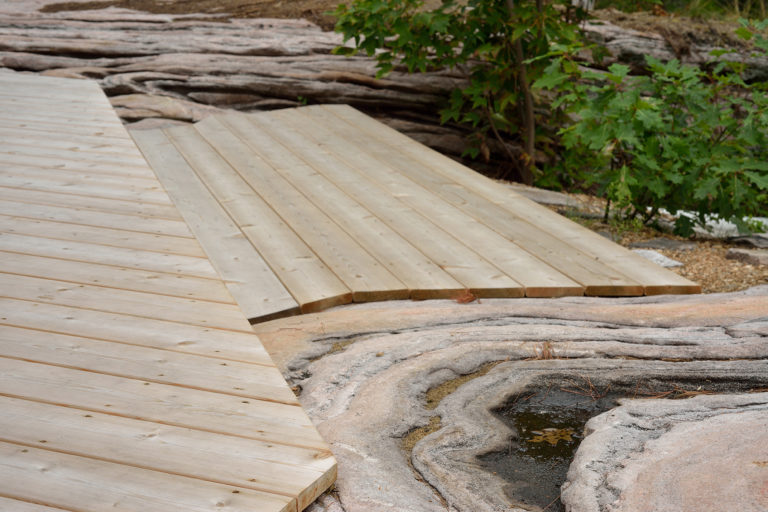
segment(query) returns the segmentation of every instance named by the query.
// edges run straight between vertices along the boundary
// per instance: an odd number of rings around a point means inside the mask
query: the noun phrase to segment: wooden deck
[[[244,296],[232,290],[251,322],[302,311],[309,312],[344,303],[392,299],[451,298],[467,288],[480,297],[553,297],[571,295],[631,296],[668,293],[698,293],[701,287],[627,250],[439,154],[347,106],[314,106],[248,115],[234,113],[214,116],[194,125],[131,133],[214,263],[218,262],[226,279],[243,284]]]
[[[233,274],[226,259],[211,263],[95,83],[0,72],[0,424],[0,510],[98,512],[113,510],[142,512],[241,511],[301,511],[335,480],[335,461],[230,294],[251,285],[240,281],[221,282],[216,265],[226,277]],[[255,277],[278,292],[266,287],[257,298],[282,309],[291,305],[280,301],[280,282],[250,271],[235,277]],[[223,248],[251,245],[236,232],[221,231]],[[206,229],[219,229],[216,218]],[[240,293],[240,299],[247,307],[249,298]]]

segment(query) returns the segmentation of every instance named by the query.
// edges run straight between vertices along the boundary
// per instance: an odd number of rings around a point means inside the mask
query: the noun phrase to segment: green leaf
[[[754,36],[753,32],[747,28],[743,26],[738,28],[733,32],[742,39],[747,41],[753,38]]]

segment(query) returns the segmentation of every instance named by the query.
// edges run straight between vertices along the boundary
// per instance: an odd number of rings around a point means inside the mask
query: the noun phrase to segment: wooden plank
[[[68,512],[74,512],[70,509],[66,509],[57,507],[55,508],[36,504],[17,500],[0,496],[0,510],[4,510],[16,512],[59,512],[63,511]]]
[[[113,169],[115,165],[124,166],[130,166],[131,172],[135,168],[148,170],[146,164],[141,155],[136,152],[119,154],[84,150],[76,144],[71,144],[66,147],[57,146],[43,137],[36,139],[21,137],[9,137],[1,136],[0,141],[0,159],[4,159],[9,155],[57,160],[74,161],[86,161],[90,163],[97,163]],[[152,175],[144,172],[147,177]]]
[[[101,130],[109,130],[117,132],[122,126],[103,114],[85,114],[81,115],[75,111],[58,114],[41,113],[27,108],[17,107],[11,107],[0,110],[0,119],[28,122],[44,122],[52,125],[67,126],[71,126],[77,128],[95,128]]]
[[[0,251],[4,251],[44,257],[136,269],[180,275],[187,275],[212,279],[218,278],[216,271],[206,259],[178,255],[171,257],[155,252],[113,247],[79,242],[20,235],[0,232]]]
[[[522,218],[500,209],[486,200],[470,193],[455,192],[451,183],[432,172],[430,168],[407,156],[392,150],[392,147],[371,139],[370,133],[340,121],[335,127],[346,145],[359,148],[365,143],[367,152],[385,165],[390,165],[394,171],[380,180],[388,179],[387,188],[395,193],[399,190],[410,190],[409,198],[429,216],[452,222],[452,218],[439,208],[445,201],[461,212],[464,217],[471,215],[474,220],[487,226],[506,239],[513,240],[529,254],[527,260],[517,262],[509,261],[504,266],[500,263],[505,254],[514,254],[508,249],[488,256],[504,270],[521,269],[511,275],[519,280],[528,274],[530,281],[522,281],[529,296],[552,296],[562,295],[562,286],[570,294],[580,294],[585,290],[587,294],[612,295],[642,295],[642,286],[615,269],[606,266],[527,222]],[[470,224],[455,228],[474,245],[490,249],[504,247],[503,243],[490,241],[485,243],[477,236],[483,231]],[[327,118],[327,112],[315,109],[306,113],[302,120],[315,119],[319,116]],[[341,146],[338,139],[327,142],[334,151],[344,152],[353,158],[353,153]],[[552,266],[540,267],[545,262],[551,262]],[[383,176],[384,172],[377,172],[376,177]],[[551,267],[556,266],[559,273]],[[574,281],[583,286],[579,288]]]
[[[102,512],[106,510],[119,510],[125,512],[210,512],[224,508],[229,512],[295,512],[297,503],[290,498],[159,472],[14,444],[0,442],[0,493],[23,500],[42,502],[55,507],[69,508],[81,512]]]
[[[7,441],[30,446],[40,446],[39,440],[46,440],[44,449],[69,452],[76,455],[135,466],[177,475],[291,497],[299,496],[299,510],[309,505],[313,485],[306,485],[334,474],[334,462],[330,452],[267,443],[261,441],[218,435],[119,417],[0,397],[0,406],[4,412],[0,419],[0,435]]]
[[[46,220],[96,227],[102,227],[147,233],[190,238],[194,237],[184,222],[175,220],[153,218],[103,212],[96,212],[89,210],[79,210],[71,208],[23,203],[10,200],[0,201],[0,215],[15,216],[33,219]]]
[[[40,190],[39,184],[35,182],[28,182],[24,184],[31,189],[0,186],[0,200],[9,199],[24,203],[49,205],[116,213],[145,217],[152,217],[173,220],[183,220],[174,206],[170,202],[166,204],[158,204],[128,199],[118,198],[125,195],[118,191],[117,197],[97,197],[81,194],[79,189],[69,189],[62,191],[52,191]],[[0,174],[0,183],[3,179],[2,173]]]
[[[44,131],[40,129],[23,128],[17,127],[13,128],[3,127],[0,126],[0,137],[23,138],[26,140],[39,137],[44,134],[45,138],[55,147],[75,147],[107,153],[116,153],[141,154],[131,140],[124,137],[118,137],[90,136],[82,134],[75,134],[64,132],[58,132]]]
[[[319,208],[402,281],[416,299],[455,297],[464,287],[423,254],[368,211],[365,207],[353,199],[280,144],[274,144],[271,139],[266,143],[259,145],[259,155],[255,154],[247,145],[240,143],[236,149],[224,151],[217,145],[219,152],[230,158],[247,158],[248,162],[241,163],[231,162],[242,175],[247,171],[247,165],[269,165],[272,170],[281,174],[314,205]],[[229,140],[237,135],[231,133],[217,118],[212,117],[204,123],[197,125],[197,129],[211,141],[207,134],[212,130]],[[260,182],[255,175],[249,182],[254,189],[260,186]]]
[[[8,119],[0,117],[0,127],[13,130],[21,130],[38,134],[46,134],[59,135],[62,133],[68,133],[74,137],[79,137],[102,138],[106,141],[120,141],[124,140],[125,129],[121,127],[89,127],[67,126],[66,124],[52,123],[41,120],[34,121],[28,120]]]
[[[526,295],[530,297],[580,295],[584,294],[584,287],[547,263],[546,254],[531,251],[529,245],[533,241],[519,238],[520,232],[515,232],[513,237],[507,237],[493,230],[461,209],[461,203],[447,202],[433,191],[440,183],[430,183],[430,171],[411,159],[403,158],[378,144],[366,134],[362,135],[343,122],[336,123],[332,131],[322,129],[323,125],[306,109],[298,109],[294,111],[277,112],[259,116],[260,122],[275,130],[292,130],[313,141],[327,151],[336,155],[361,174],[372,177],[383,188],[438,224],[470,247],[482,248],[483,255],[507,275],[524,286]],[[505,223],[515,220],[507,216],[499,221]]]
[[[234,304],[232,297],[223,283],[216,279],[209,279],[119,267],[54,258],[42,257],[0,251],[0,272],[44,278],[56,279],[68,282],[87,284],[179,297]]]
[[[33,329],[41,328],[50,332],[150,347],[176,352],[202,355],[222,359],[224,363],[229,360],[272,366],[272,361],[268,354],[252,335],[236,331],[217,330],[165,321],[146,319],[140,322],[133,317],[112,313],[41,303],[35,304],[25,301],[0,297],[1,312],[0,324]]]
[[[218,361],[200,355],[179,353],[148,347],[130,345],[10,326],[0,326],[0,356],[74,369],[155,383],[179,386],[236,396],[248,399],[267,400],[294,405],[299,403],[276,367],[231,361],[222,367]]]
[[[584,286],[587,295],[643,295],[643,288],[639,281],[633,279],[614,267],[606,265],[590,253],[586,253],[563,242],[560,238],[549,233],[547,226],[536,226],[526,221],[526,213],[514,214],[501,208],[482,197],[445,180],[439,173],[435,177],[434,165],[428,166],[416,159],[413,154],[404,152],[409,161],[416,160],[414,165],[417,169],[409,169],[401,161],[397,167],[403,173],[439,194],[444,199],[462,209],[501,234],[517,241],[534,255],[546,261],[551,261],[559,270]],[[362,133],[370,136],[375,128],[377,134],[381,125],[372,120],[364,119],[348,109],[323,109],[321,113],[315,112],[313,116],[326,115],[330,112],[351,123],[347,131]],[[380,155],[393,150],[391,144],[395,137],[390,131],[385,131],[391,138],[384,137],[379,146]],[[464,169],[464,174],[471,173],[469,169]]]
[[[300,406],[264,400],[248,399],[241,397],[101,374],[12,359],[0,358],[0,395],[158,423],[168,425],[274,443],[325,451],[327,447]]]
[[[22,94],[26,91],[38,89],[42,95],[49,97],[53,96],[60,97],[70,94],[81,100],[96,98],[100,99],[105,98],[96,81],[80,79],[72,79],[42,75],[35,73],[10,72],[0,75],[4,86],[4,90],[17,94]]]
[[[265,131],[253,116],[244,116],[232,114],[219,117],[232,131],[245,140],[258,152],[262,151],[263,144],[283,144],[351,197],[365,198],[366,207],[383,222],[431,259],[465,287],[470,289],[479,296],[486,297],[501,296],[506,297],[523,296],[523,287],[506,275],[477,252],[471,249],[392,195],[386,193],[371,179],[359,175],[344,162],[307,144],[299,135],[286,131],[279,133]]]
[[[223,182],[205,183],[208,187],[218,184],[214,199],[222,204],[227,211],[275,274],[299,304],[302,312],[313,312],[337,305],[349,303],[354,299],[350,290],[317,255],[291,228],[284,220],[277,215],[261,197],[245,184],[240,188],[234,190],[222,188]],[[207,170],[215,169],[217,174],[232,172],[227,163],[212,153],[207,153],[208,159],[203,160],[199,157],[190,162],[191,170],[202,178]],[[238,197],[248,199],[237,201]]]
[[[11,107],[25,108],[31,110],[52,112],[73,111],[77,112],[100,113],[106,114],[111,117],[113,113],[110,105],[102,102],[86,101],[64,101],[60,98],[42,97],[38,95],[19,95],[20,90],[8,91],[4,88],[0,93],[0,109]]]
[[[36,148],[16,147],[12,152],[0,146],[0,160],[6,168],[39,168],[60,171],[72,171],[85,174],[118,176],[144,181],[147,186],[156,179],[150,168],[140,162],[132,158],[122,164],[114,158],[91,154],[86,155],[73,152],[60,151],[58,155],[54,150]]]
[[[0,199],[10,199],[21,203],[44,204],[55,206],[63,206],[85,210],[93,210],[104,212],[121,213],[125,215],[137,215],[141,217],[154,217],[175,220],[183,220],[181,216],[172,203],[158,204],[145,201],[140,202],[135,200],[84,195],[77,189],[57,190],[40,190],[47,188],[34,182],[27,182],[23,185],[30,188],[7,187],[0,184]],[[2,173],[0,174],[0,183],[3,179]]]
[[[145,233],[100,227],[77,225],[52,221],[0,215],[0,232],[13,233],[23,235],[74,241],[157,252],[165,254],[174,254],[202,258],[207,257],[195,239]]]
[[[208,162],[212,148],[229,163],[229,173],[218,172],[213,174],[209,165],[199,165],[198,172],[216,195],[221,190],[220,202],[233,197],[250,203],[250,199],[234,196],[240,188],[250,186],[291,228],[320,258],[353,293],[353,300],[358,302],[378,300],[404,299],[410,296],[406,286],[346,232],[279,173],[263,162],[247,145],[214,119],[198,123],[193,127],[179,127],[167,130],[172,140],[190,160]],[[247,219],[234,219],[242,225],[246,223]],[[247,211],[245,206],[239,211]]]
[[[0,273],[0,293],[6,297],[40,303],[47,303],[134,316],[141,318],[157,319],[194,325],[249,332],[250,325],[235,305],[204,301],[126,290],[81,284]]]
[[[161,205],[166,207],[172,205],[165,192],[154,183],[143,180],[138,183],[129,179],[121,180],[116,176],[110,176],[57,171],[48,169],[15,166],[0,168],[0,187],[67,194],[145,203],[149,206]],[[10,191],[4,190],[4,198],[21,201],[10,196]]]
[[[276,367],[231,361],[224,366],[217,361],[200,355],[179,353],[150,347],[131,345],[11,326],[0,326],[0,356],[74,369],[155,383],[173,385],[219,393],[250,399],[275,401],[298,406],[297,400]]]
[[[334,107],[322,107],[324,111],[353,124],[359,129],[369,132],[375,130],[380,140],[390,145],[394,151],[400,152],[429,166],[432,170],[454,181],[457,185],[475,193],[515,215],[525,216],[537,227],[546,231],[575,248],[608,265],[618,268],[629,277],[639,282],[645,283],[646,293],[700,293],[700,286],[633,253],[589,230],[505,188],[499,187],[495,182],[420,144],[392,129],[348,107],[338,106]]]
[[[153,165],[168,191],[175,199],[180,211],[206,251],[246,316],[254,321],[296,314],[299,310],[299,304],[276,277],[270,268],[219,204],[162,132],[137,131],[132,134],[149,162]]]

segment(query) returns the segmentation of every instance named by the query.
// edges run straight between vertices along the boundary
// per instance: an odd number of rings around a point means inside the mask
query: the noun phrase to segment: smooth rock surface
[[[629,247],[639,249],[662,249],[669,250],[686,251],[695,249],[696,245],[694,242],[689,242],[668,238],[659,237],[654,239],[631,243]]]
[[[317,314],[281,319],[254,326],[263,342],[290,381],[301,389],[300,400],[333,450],[340,464],[336,490],[308,509],[312,512],[351,512],[396,511],[523,511],[509,494],[510,482],[482,468],[478,456],[504,450],[518,434],[493,413],[521,391],[543,386],[559,386],[588,377],[593,386],[637,389],[636,393],[654,394],[668,391],[677,382],[713,387],[720,392],[768,387],[768,285],[738,293],[690,296],[664,296],[624,299],[578,298],[546,299],[500,299],[461,304],[450,301],[393,302],[350,305]],[[426,392],[463,375],[467,381],[428,406]],[[437,427],[406,452],[403,441],[411,432],[431,424]],[[486,373],[476,373],[488,364],[496,364]]]
[[[756,266],[761,265],[768,265],[768,249],[750,249],[732,248],[727,251],[726,256],[727,259],[733,259]]]
[[[748,395],[700,396],[686,400],[630,400],[620,407],[591,419],[587,425],[587,436],[580,446],[563,487],[562,498],[569,512],[651,512],[676,511],[719,512],[725,510],[745,512],[763,512],[768,509],[768,392]]]

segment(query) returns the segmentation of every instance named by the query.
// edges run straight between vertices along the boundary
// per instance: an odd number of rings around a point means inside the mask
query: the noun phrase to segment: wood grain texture
[[[240,267],[249,269],[225,285],[218,272],[231,270],[225,262],[212,266],[207,254],[212,253],[238,261],[241,247],[258,254],[232,222],[209,220],[203,194],[198,217],[186,215],[218,235],[201,247],[95,83],[0,73],[0,326],[0,509],[24,512],[101,512],[108,509],[142,512],[236,511],[299,512],[332,484],[336,476],[336,462],[229,292],[247,292],[253,283],[236,280],[256,275],[279,286],[262,286],[274,304],[280,301],[280,289],[289,300],[277,309],[299,308],[268,267],[258,271],[247,257]],[[264,297],[249,293],[251,313],[264,312]]]
[[[306,312],[350,301],[369,301],[410,297],[415,299],[456,297],[466,288],[478,297],[553,297],[574,295],[631,296],[660,293],[697,293],[698,285],[656,265],[447,158],[346,105],[319,105],[247,115],[233,113],[215,114],[194,125],[135,133],[141,148],[167,136],[174,145],[164,151],[183,155],[188,180],[202,180],[211,194]],[[160,157],[155,163],[160,175],[167,173]],[[339,281],[350,291],[345,295]]]

